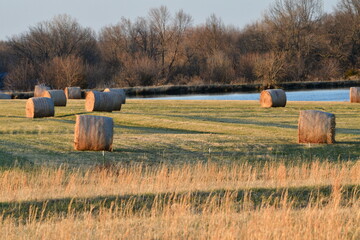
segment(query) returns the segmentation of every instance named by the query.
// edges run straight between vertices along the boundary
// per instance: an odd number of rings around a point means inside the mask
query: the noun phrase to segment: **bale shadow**
[[[334,162],[341,161],[357,161],[359,157],[360,153],[359,142],[338,142],[334,144],[278,144],[274,145],[272,153],[281,156],[290,160],[290,161],[294,161],[298,160],[307,162],[316,160],[319,161],[330,161]]]
[[[27,119],[27,117],[21,116],[8,116],[0,115],[0,118],[14,118]]]
[[[273,127],[289,129],[297,129],[298,127],[292,125],[280,123],[262,122],[258,121],[241,119],[221,118],[202,117],[198,116],[193,117],[191,116],[181,116],[184,118],[195,120],[207,121],[221,123],[241,124],[248,125],[253,125],[269,127]]]
[[[69,117],[79,115],[87,114],[90,112],[78,112],[80,113],[67,114],[63,115],[58,115],[54,117],[60,118]]]
[[[114,128],[120,129],[124,129],[142,132],[144,132],[147,134],[211,134],[216,134],[218,133],[200,131],[188,130],[179,129],[167,127],[160,128],[156,127],[133,126],[119,125],[115,125]]]

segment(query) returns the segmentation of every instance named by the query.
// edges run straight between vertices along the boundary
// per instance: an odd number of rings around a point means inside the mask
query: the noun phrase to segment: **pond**
[[[341,101],[339,102],[349,101],[349,88],[345,89],[318,90],[294,91],[287,91],[286,93],[288,101]],[[191,95],[169,96],[163,96],[147,98],[143,98],[141,99],[162,100],[259,100],[260,94],[258,93],[234,93],[232,94],[219,94],[197,95]]]

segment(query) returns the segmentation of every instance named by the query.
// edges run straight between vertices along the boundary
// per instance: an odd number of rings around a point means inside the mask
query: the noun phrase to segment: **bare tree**
[[[333,42],[337,45],[338,49],[338,56],[339,54],[344,62],[344,66],[351,65],[349,67],[353,69],[360,67],[359,65],[360,61],[359,59],[360,51],[360,0],[340,0],[337,6],[336,10],[335,19],[335,23],[333,27],[337,31],[331,35]]]
[[[358,0],[340,0],[340,1],[337,6],[338,11],[348,14],[352,17],[357,19],[360,14],[360,1]]]
[[[44,75],[43,68],[44,64],[51,62],[55,58],[65,58],[70,56],[74,56],[77,58],[81,58],[81,62],[92,64],[96,62],[98,57],[97,43],[96,41],[94,32],[90,29],[81,27],[79,23],[74,19],[67,15],[60,15],[55,17],[50,21],[45,21],[40,23],[33,27],[30,27],[29,31],[18,36],[12,37],[8,42],[8,44],[13,56],[17,61],[18,68],[12,68],[18,72],[21,67],[21,63],[25,62],[31,65],[34,71],[33,77],[38,80],[40,77],[50,79],[50,76],[46,77]],[[24,69],[22,72],[28,72],[24,64]]]
[[[207,58],[207,78],[210,84],[215,82],[216,83],[228,84],[229,83],[235,78],[235,72],[232,66],[232,64],[230,60],[223,51],[216,51],[218,52],[213,52],[212,55]]]
[[[7,43],[3,41],[0,41],[0,73],[8,71],[7,70],[11,60],[10,55],[9,48]]]
[[[259,56],[258,57],[255,67],[255,72],[258,77],[258,78],[263,80],[263,85],[268,87],[276,85],[285,75],[285,54],[282,52],[268,52],[270,53],[266,53]]]
[[[149,21],[151,30],[155,33],[158,45],[159,52],[162,69],[162,75],[168,82],[169,77],[177,58],[179,54],[180,45],[188,28],[191,26],[192,18],[181,10],[175,14],[175,17],[172,17],[169,11],[164,5],[159,8],[154,8],[149,11]]]
[[[274,51],[285,52],[288,65],[287,71],[291,80],[301,80],[306,79],[312,70],[310,66],[314,66],[313,61],[317,58],[316,54],[318,53],[317,49],[321,47],[319,41],[317,31],[320,25],[323,14],[323,5],[321,0],[276,0],[265,16],[265,22],[268,24],[273,42]]]
[[[5,88],[11,90],[17,90],[28,91],[33,90],[33,88],[37,81],[36,76],[35,70],[34,66],[30,63],[24,60],[9,67],[9,74],[5,77],[4,82]]]
[[[26,58],[34,64],[43,62],[55,57],[74,55],[82,57],[86,60],[91,61],[93,56],[90,56],[93,51],[96,50],[96,40],[93,31],[87,28],[82,28],[77,21],[66,15],[60,15],[55,17],[50,21],[41,22],[34,27],[30,27],[29,32],[11,38],[9,42],[10,47],[17,56],[21,58]],[[92,53],[94,55],[97,53]]]
[[[171,16],[169,11],[166,6],[162,6],[159,8],[154,8],[149,11],[149,16],[150,26],[157,36],[158,42],[161,59],[162,73],[164,77],[165,75],[165,57],[167,52],[167,48],[169,44],[169,42],[172,38],[172,33],[170,24],[171,18]]]
[[[168,69],[168,78],[177,60],[181,57],[185,57],[184,48],[182,48],[183,46],[183,42],[186,37],[187,30],[188,30],[191,25],[192,21],[192,20],[191,16],[187,14],[182,10],[181,10],[176,13],[174,18],[173,21],[173,25],[172,30],[174,35],[173,40],[171,43],[171,50],[169,58]]]
[[[309,34],[313,31],[317,24],[321,19],[323,15],[323,5],[321,0],[276,0],[269,10],[265,17],[266,22],[270,25],[272,31],[275,31],[278,37],[275,39],[280,42],[280,46],[283,50],[299,52],[302,51],[309,51],[308,47],[307,36]]]
[[[224,38],[225,27],[220,17],[219,19],[215,14],[213,14],[208,18],[207,19],[205,25],[205,34],[204,38],[206,39],[207,43],[206,45],[210,55],[214,52],[216,51],[223,50]]]
[[[49,85],[53,87],[62,89],[66,87],[73,86],[83,86],[84,76],[84,65],[81,59],[74,55],[70,55],[65,57],[56,57],[52,59],[49,63],[43,64],[42,72],[40,74],[40,81]]]

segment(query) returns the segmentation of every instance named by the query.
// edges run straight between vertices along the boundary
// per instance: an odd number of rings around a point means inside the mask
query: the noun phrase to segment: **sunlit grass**
[[[262,109],[256,101],[175,101],[133,100],[129,99],[120,112],[106,113],[85,113],[83,100],[70,100],[67,107],[56,107],[55,117],[42,119],[25,119],[25,100],[0,101],[0,233],[8,239],[238,239],[356,239],[360,237],[359,193],[360,113],[360,105],[347,103],[289,102],[286,108]],[[112,117],[115,123],[114,152],[78,152],[73,149],[75,114],[90,114]],[[336,114],[337,130],[336,145],[297,144],[297,125],[299,110],[314,109]]]
[[[7,170],[0,172],[0,202],[25,201],[79,197],[113,196],[122,195],[156,194],[172,192],[176,193],[202,191],[210,192],[221,189],[229,191],[233,190],[259,188],[285,188],[309,186],[313,187],[328,186],[337,183],[343,185],[360,185],[360,162],[352,163],[335,163],[315,161],[311,163],[289,163],[286,167],[285,163],[270,162],[263,165],[248,163],[239,164],[235,163],[231,164],[203,163],[175,166],[163,164],[151,167],[140,164],[129,166],[100,166],[84,171],[62,167],[55,169],[42,168],[35,171],[29,171],[18,169]]]
[[[150,164],[157,164],[164,161],[175,163],[206,161],[210,158],[214,161],[226,162],[239,161],[266,161],[270,158],[290,161],[317,158],[324,160],[357,160],[360,153],[360,128],[358,117],[360,113],[358,104],[326,102],[289,102],[286,108],[262,109],[256,101],[177,101],[133,100],[129,99],[120,112],[106,113],[86,113],[84,109],[84,100],[70,100],[67,107],[56,107],[55,117],[42,119],[25,119],[25,100],[0,101],[0,155],[14,161],[38,164],[58,165],[65,163],[75,166],[93,165],[100,163],[104,160],[102,154],[98,152],[76,152],[73,148],[73,134],[76,114],[92,114],[112,117],[115,123],[114,152],[105,153],[105,159],[114,162],[144,162]],[[336,114],[337,128],[336,140],[339,144],[331,145],[297,145],[297,124],[299,111],[304,109],[312,109],[330,112]]]
[[[22,220],[11,217],[0,217],[0,232],[8,239],[158,239],[358,239],[360,235],[360,211],[358,195],[349,199],[343,205],[341,189],[334,185],[334,189],[328,199],[318,198],[301,209],[293,209],[293,199],[288,196],[286,191],[277,199],[271,198],[263,200],[259,207],[254,208],[249,193],[240,201],[236,201],[236,194],[228,192],[221,196],[212,194],[202,201],[199,201],[190,195],[173,195],[169,198],[155,197],[151,205],[134,211],[135,201],[131,200],[118,203],[112,202],[109,207],[101,206],[95,210],[95,206],[80,213],[72,211],[72,201],[68,205],[67,214],[60,214],[44,215],[47,203],[43,204],[42,211],[38,212],[36,208],[30,208],[28,216]],[[329,203],[325,205],[322,204],[325,199]]]

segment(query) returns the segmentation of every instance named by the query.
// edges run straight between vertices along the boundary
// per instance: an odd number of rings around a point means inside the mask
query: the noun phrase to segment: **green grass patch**
[[[177,163],[207,161],[231,162],[236,161],[310,161],[314,159],[336,161],[353,161],[358,159],[360,154],[360,127],[358,123],[360,118],[360,108],[358,104],[327,102],[289,102],[286,108],[262,109],[256,101],[171,101],[149,100],[129,100],[122,108],[121,112],[105,113],[87,113],[84,109],[84,100],[70,100],[67,107],[56,107],[55,117],[40,119],[25,119],[25,100],[0,100],[0,166],[10,166],[20,162],[42,165],[57,166],[63,164],[77,167],[98,164],[104,161],[125,163],[142,162],[149,164],[157,164],[161,162]],[[114,152],[106,152],[104,158],[101,152],[80,152],[73,150],[75,114],[88,114],[112,117],[115,123]],[[320,110],[335,113],[337,123],[336,136],[337,144],[331,145],[297,144],[297,124],[299,111],[308,109]]]

